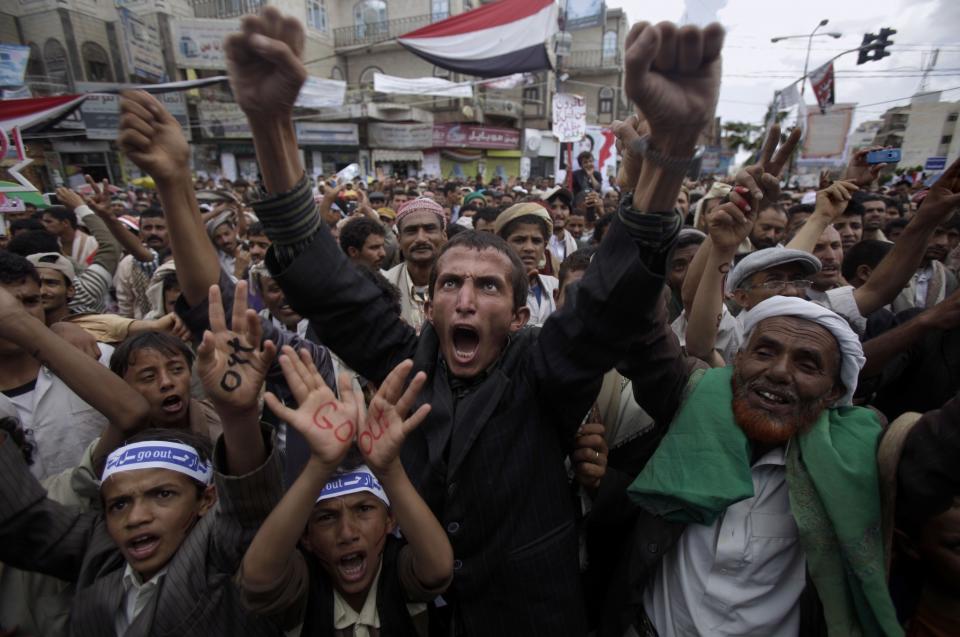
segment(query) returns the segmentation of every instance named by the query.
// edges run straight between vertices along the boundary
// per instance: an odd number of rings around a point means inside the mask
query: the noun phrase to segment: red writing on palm
[[[353,421],[348,418],[344,418],[337,414],[339,407],[336,401],[328,401],[322,405],[314,412],[313,419],[313,424],[320,429],[333,430],[334,436],[341,442],[347,442],[353,438],[355,430],[355,425]]]
[[[385,415],[382,407],[378,406],[376,408],[377,414],[367,419],[371,423],[366,431],[361,432],[358,438],[358,443],[361,450],[365,455],[370,455],[373,451],[375,442],[380,440],[384,435],[389,427],[389,419]]]

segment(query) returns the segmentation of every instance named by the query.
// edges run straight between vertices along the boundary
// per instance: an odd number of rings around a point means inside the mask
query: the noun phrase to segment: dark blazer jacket
[[[310,319],[321,341],[364,377],[378,384],[402,359],[409,358],[430,377],[418,401],[432,405],[432,412],[405,443],[401,458],[412,481],[448,533],[454,552],[454,580],[444,599],[453,609],[456,623],[467,635],[585,635],[586,626],[579,582],[575,514],[563,462],[582,419],[598,392],[602,374],[616,364],[627,348],[649,333],[655,308],[639,302],[638,286],[652,286],[659,295],[666,253],[657,258],[659,275],[651,275],[640,260],[640,250],[617,219],[581,283],[576,306],[556,312],[541,329],[525,328],[511,338],[497,363],[479,379],[465,384],[450,378],[438,349],[438,336],[427,323],[419,336],[399,318],[390,299],[354,269],[323,226],[287,268],[281,267],[272,248],[267,261],[295,311]]]

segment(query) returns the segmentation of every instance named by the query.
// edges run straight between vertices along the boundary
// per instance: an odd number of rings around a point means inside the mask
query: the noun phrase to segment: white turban
[[[858,337],[847,321],[834,312],[807,300],[794,297],[774,296],[761,302],[743,315],[743,341],[740,349],[745,348],[756,326],[765,319],[780,316],[791,316],[811,321],[827,329],[838,342],[841,358],[840,378],[847,392],[832,406],[847,406],[852,404],[852,398],[857,386],[858,376],[865,362],[862,346]]]

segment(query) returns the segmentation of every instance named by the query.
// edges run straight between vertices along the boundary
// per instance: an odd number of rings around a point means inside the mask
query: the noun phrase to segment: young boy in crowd
[[[199,351],[199,374],[226,426],[213,455],[208,440],[185,431],[149,430],[130,438],[126,445],[110,452],[101,480],[102,512],[85,512],[53,502],[30,474],[18,445],[5,434],[0,443],[0,558],[5,564],[58,577],[76,584],[70,631],[75,635],[170,635],[208,637],[219,635],[276,635],[275,627],[243,612],[233,578],[247,543],[281,494],[279,458],[260,426],[257,398],[274,348],[269,342],[259,349],[259,323],[242,301],[236,302],[232,330],[227,330],[217,287],[210,291],[212,332],[206,333]],[[17,311],[8,301],[2,308],[7,312]]]
[[[308,356],[286,347],[280,361],[300,408],[287,408],[268,392],[266,396],[268,407],[307,438],[312,454],[305,468],[261,527],[243,560],[239,578],[244,601],[253,612],[270,616],[285,632],[299,628],[301,635],[423,635],[424,604],[444,591],[453,577],[453,551],[444,530],[411,484],[397,456],[407,434],[420,424],[430,409],[426,404],[404,420],[427,376],[420,371],[404,392],[403,384],[413,366],[409,359],[396,367],[384,381],[365,416],[361,395],[353,390],[348,375],[340,375],[340,401],[326,385]],[[344,460],[355,438],[364,464]],[[403,531],[403,540],[391,534],[397,523]]]

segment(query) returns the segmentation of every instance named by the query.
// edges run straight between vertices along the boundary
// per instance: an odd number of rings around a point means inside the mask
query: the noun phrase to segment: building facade
[[[312,175],[329,175],[356,161],[364,174],[437,175],[448,177],[552,175],[561,149],[550,133],[552,96],[557,91],[577,93],[586,98],[588,125],[605,125],[632,112],[622,90],[622,48],[629,25],[621,9],[607,9],[600,24],[570,31],[569,53],[557,59],[557,69],[491,84],[438,68],[398,46],[395,37],[475,7],[478,0],[126,0],[12,0],[0,6],[0,41],[29,46],[31,52],[25,84],[33,96],[94,92],[123,83],[150,83],[224,75],[226,66],[221,45],[224,35],[238,28],[240,18],[270,4],[306,24],[305,64],[311,77],[347,82],[343,106],[298,112],[297,127],[305,164]],[[115,149],[118,99],[107,96],[89,99],[80,112],[59,123],[55,130],[27,137],[28,144],[43,145],[43,152],[35,155],[47,186],[62,182],[77,183],[85,172],[119,181],[140,175]],[[257,176],[250,131],[225,83],[177,94],[167,103],[191,137],[194,167],[199,173],[230,178]],[[377,93],[372,86],[375,73],[404,77],[437,77],[472,85],[473,96],[454,98]]]

